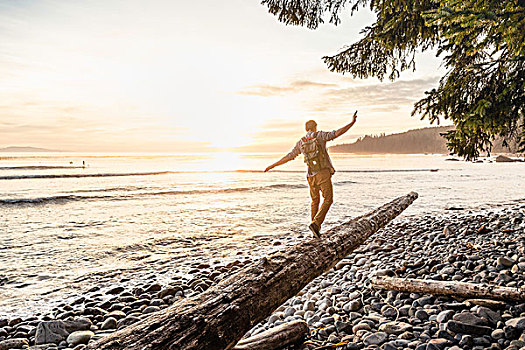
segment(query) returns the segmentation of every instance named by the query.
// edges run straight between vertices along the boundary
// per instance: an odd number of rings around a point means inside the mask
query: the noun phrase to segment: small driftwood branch
[[[270,315],[276,308],[295,295],[314,279],[332,268],[374,233],[387,224],[402,212],[418,197],[417,193],[411,192],[364,215],[337,226],[323,234],[321,239],[307,239],[296,245],[274,253],[256,263],[252,264],[195,297],[181,300],[170,307],[160,311],[132,325],[88,345],[88,349],[109,350],[163,350],[167,349],[180,350],[223,350],[233,348],[246,332]]]
[[[407,292],[413,292],[440,295],[449,295],[468,298],[483,298],[501,300],[525,301],[525,289],[519,288],[502,287],[493,285],[486,285],[462,282],[448,281],[442,281],[415,279],[407,279],[391,277],[373,277],[371,280],[372,287],[380,289],[393,290]]]
[[[297,320],[277,326],[266,331],[249,338],[241,340],[232,350],[276,350],[281,349],[293,344],[299,343],[308,335],[309,329],[305,321]]]

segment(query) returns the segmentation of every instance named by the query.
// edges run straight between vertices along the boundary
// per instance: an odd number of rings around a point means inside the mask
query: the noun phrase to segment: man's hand
[[[357,109],[353,115],[352,119],[352,123],[355,123],[357,118]]]
[[[268,172],[270,170],[275,166],[271,165],[267,167],[264,171],[264,172]]]

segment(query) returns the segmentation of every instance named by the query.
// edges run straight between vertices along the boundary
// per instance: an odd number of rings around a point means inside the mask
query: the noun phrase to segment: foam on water
[[[295,161],[266,174],[262,170],[282,155],[117,155],[53,154],[42,156],[14,155],[0,159],[0,315],[18,313],[35,307],[34,300],[57,290],[71,291],[78,281],[87,281],[106,271],[142,270],[156,265],[155,259],[172,259],[175,264],[179,255],[189,256],[205,242],[212,245],[214,241],[233,238],[242,240],[259,235],[308,232],[306,225],[309,219],[309,194],[303,162]],[[488,163],[446,162],[444,156],[401,155],[365,156],[334,154],[332,158],[337,171],[333,178],[335,201],[324,225],[326,229],[411,191],[419,192],[419,199],[404,213],[405,217],[425,213],[442,213],[447,207],[476,208],[481,204],[497,204],[525,198],[525,166],[521,163]],[[88,167],[78,167],[85,159]]]
[[[112,195],[61,195],[45,197],[27,198],[0,198],[0,207],[39,205],[64,204],[73,201],[113,200],[138,200],[142,197],[149,196],[187,195],[195,195],[213,193],[225,193],[255,191],[261,191],[275,189],[297,189],[306,188],[308,185],[296,184],[274,184],[266,186],[230,188],[194,190],[143,192],[136,192],[129,194],[126,188],[122,187],[110,189],[88,190],[78,190],[74,192],[115,192],[118,194]],[[354,182],[341,182],[339,183],[334,183],[334,185],[341,185]]]

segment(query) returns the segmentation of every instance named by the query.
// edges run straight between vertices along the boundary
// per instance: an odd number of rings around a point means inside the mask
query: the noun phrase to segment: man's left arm
[[[348,131],[355,123],[357,118],[357,111],[356,111],[353,116],[352,122],[335,131],[334,139],[342,135]]]

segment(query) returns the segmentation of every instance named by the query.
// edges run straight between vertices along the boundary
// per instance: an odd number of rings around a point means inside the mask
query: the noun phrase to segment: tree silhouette
[[[507,142],[517,139],[520,153],[525,151],[525,0],[440,0],[263,0],[262,4],[284,24],[299,25],[314,29],[326,20],[335,25],[339,24],[345,8],[349,9],[350,15],[367,5],[376,15],[376,22],[362,30],[363,38],[344,48],[334,56],[324,56],[323,60],[331,71],[350,74],[354,77],[363,78],[371,77],[397,79],[402,71],[416,68],[415,55],[419,50],[435,49],[447,71],[437,87],[425,93],[425,97],[415,104],[412,115],[418,114],[432,122],[439,123],[440,118],[450,119],[456,127],[444,133],[448,148],[453,152],[470,160],[478,157],[481,151],[490,152],[496,136]]]

